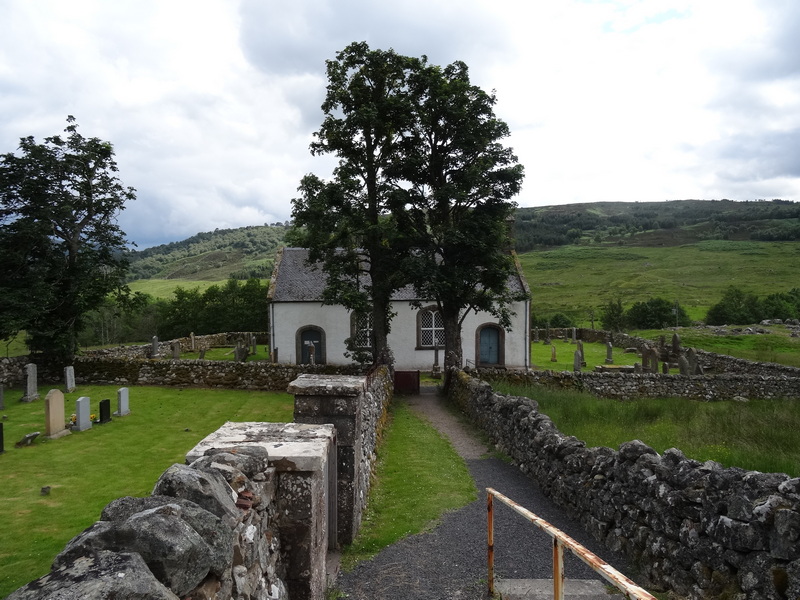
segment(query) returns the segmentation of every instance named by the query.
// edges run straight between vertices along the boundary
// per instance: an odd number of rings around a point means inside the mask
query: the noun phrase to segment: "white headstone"
[[[117,398],[118,410],[114,412],[114,416],[125,416],[130,414],[129,405],[129,390],[126,386],[118,389]]]
[[[75,391],[75,381],[74,366],[68,366],[64,368],[65,385],[66,393],[70,393]]]
[[[90,414],[90,399],[87,397],[80,397],[76,402],[76,422],[72,427],[72,431],[84,431],[92,428],[92,424]]]

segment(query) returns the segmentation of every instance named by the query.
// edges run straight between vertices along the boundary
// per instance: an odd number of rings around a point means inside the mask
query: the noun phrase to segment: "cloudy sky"
[[[182,239],[201,231],[288,220],[300,178],[309,171],[328,178],[334,159],[309,155],[308,144],[323,118],[320,108],[325,89],[324,62],[353,40],[412,56],[427,55],[431,63],[444,65],[460,59],[469,65],[473,83],[498,94],[496,113],[510,125],[512,146],[527,171],[519,206],[601,201],[655,201],[690,198],[713,199],[800,198],[800,1],[784,0],[408,0],[394,3],[363,0],[2,0],[0,10],[0,152],[16,151],[20,136],[44,137],[62,132],[67,114],[77,117],[81,133],[113,142],[123,184],[137,188],[137,198],[120,216],[121,227],[140,248]]]

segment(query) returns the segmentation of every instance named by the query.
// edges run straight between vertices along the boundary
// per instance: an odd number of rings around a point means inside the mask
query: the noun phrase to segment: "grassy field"
[[[173,299],[173,292],[178,287],[189,289],[199,288],[201,293],[213,285],[221,285],[225,283],[225,279],[216,281],[210,280],[161,279],[142,279],[127,283],[132,291],[145,293],[157,299]]]
[[[797,443],[796,433],[800,427],[800,403],[792,400],[754,400],[747,402],[699,402],[682,398],[638,399],[634,403],[597,398],[589,394],[548,388],[540,386],[513,386],[497,382],[492,386],[500,392],[530,397],[538,402],[541,412],[549,416],[562,433],[576,436],[590,446],[604,446],[616,449],[623,442],[639,439],[660,453],[669,448],[679,448],[686,456],[700,461],[715,460],[727,467],[733,466],[765,472],[783,472],[795,477],[800,475],[800,447]]]
[[[408,535],[420,532],[432,526],[446,511],[462,507],[477,498],[477,491],[464,461],[442,435],[425,420],[415,415],[401,399],[392,404],[391,423],[379,452],[375,484],[370,493],[369,501],[359,534],[353,544],[345,548],[342,559],[342,567],[349,570],[359,562],[368,559],[383,548]]]
[[[13,444],[29,432],[44,431],[44,400],[27,404],[16,402],[22,390],[5,390],[6,409],[1,413],[9,417],[3,421],[6,452],[0,456],[0,532],[0,597],[47,572],[53,559],[69,540],[98,519],[102,508],[113,499],[126,495],[147,496],[162,472],[173,463],[183,463],[185,454],[204,437],[217,429],[227,420],[287,422],[293,419],[293,397],[286,393],[143,387],[131,387],[130,392],[131,415],[57,440],[38,439],[32,446],[16,449]],[[92,412],[98,412],[99,400],[110,397],[115,408],[117,386],[86,386],[66,395],[67,417],[72,411],[79,396],[91,397]],[[45,486],[51,486],[50,495],[42,496],[39,491]]]
[[[573,371],[574,356],[577,346],[557,339],[552,341],[552,345],[556,350],[556,362],[552,362],[551,357],[552,353],[551,346],[540,342],[531,344],[531,356],[532,368],[536,370]],[[596,365],[604,365],[606,356],[606,344],[594,343],[583,343],[584,359],[587,365],[583,370],[593,370]],[[635,354],[625,354],[621,348],[615,348],[613,352],[614,365],[632,365],[637,362],[641,363],[641,358]]]
[[[625,245],[564,246],[552,250],[527,252],[518,256],[532,292],[532,310],[536,316],[562,312],[575,319],[580,326],[590,326],[588,310],[594,308],[598,317],[597,307],[620,296],[626,309],[635,302],[657,297],[679,302],[693,320],[703,320],[709,307],[720,300],[726,288],[732,285],[761,296],[774,292],[785,292],[797,285],[795,271],[800,255],[800,242],[744,242],[716,240],[672,247],[652,247]]]

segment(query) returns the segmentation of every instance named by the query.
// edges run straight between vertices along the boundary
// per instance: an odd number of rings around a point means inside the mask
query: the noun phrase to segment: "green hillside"
[[[185,240],[129,253],[130,265],[129,277],[130,281],[144,279],[222,281],[232,277],[239,279],[254,277],[264,279],[270,276],[276,251],[282,245],[287,226],[276,224],[274,225],[252,226],[235,229],[218,229],[212,232],[199,233]]]
[[[651,203],[602,202],[517,209],[515,231],[521,263],[532,290],[534,314],[542,317],[561,311],[580,324],[590,324],[590,311],[619,296],[626,306],[655,296],[679,302],[693,319],[702,319],[709,306],[717,302],[730,284],[760,296],[787,291],[797,285],[792,271],[800,258],[800,203],[779,200],[747,202],[687,200]],[[269,278],[277,248],[281,246],[288,227],[279,224],[200,233],[188,239],[132,253],[131,277],[134,289],[167,299],[178,284],[185,288],[204,287],[232,276]]]

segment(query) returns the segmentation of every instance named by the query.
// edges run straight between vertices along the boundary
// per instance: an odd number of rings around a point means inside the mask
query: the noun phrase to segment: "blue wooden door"
[[[485,327],[480,331],[479,350],[479,359],[481,364],[499,364],[499,341],[500,337],[498,329],[494,327]]]

